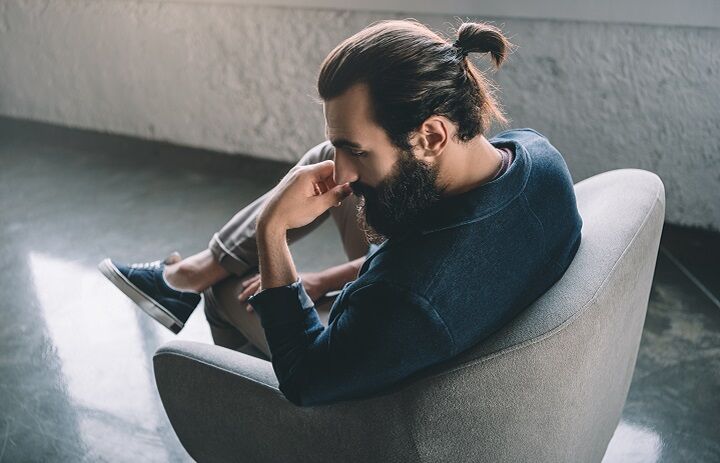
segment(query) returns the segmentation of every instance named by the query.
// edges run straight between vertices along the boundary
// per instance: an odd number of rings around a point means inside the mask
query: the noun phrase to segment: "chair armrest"
[[[196,461],[297,462],[301,461],[322,462],[328,461],[362,462],[383,460],[382,456],[389,451],[397,455],[414,455],[412,438],[402,420],[405,415],[401,410],[404,402],[393,397],[344,402],[300,408],[288,400],[278,388],[278,382],[270,362],[240,352],[209,344],[174,340],[159,347],[153,358],[154,372],[159,394],[169,419],[183,446]]]
[[[294,405],[286,399],[278,387],[278,383],[270,362],[239,352],[219,346],[189,341],[175,341],[167,343],[158,348],[153,358],[153,368],[159,394],[168,417],[183,446],[196,461],[236,461],[240,454],[249,461],[271,461],[272,446],[282,444],[283,420],[292,423]]]
[[[158,369],[171,373],[175,363],[173,360],[185,359],[182,366],[183,368],[187,367],[186,362],[194,362],[222,370],[230,374],[242,377],[252,383],[256,383],[258,388],[274,390],[284,398],[278,388],[278,382],[271,363],[265,360],[233,350],[211,344],[189,341],[174,340],[164,344],[158,348],[153,357],[156,379],[158,379]]]

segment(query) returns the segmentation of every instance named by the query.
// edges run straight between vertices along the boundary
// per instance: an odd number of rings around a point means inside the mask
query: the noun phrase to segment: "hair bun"
[[[470,51],[462,46],[460,43],[459,39],[452,44],[452,46],[458,49],[459,53],[463,58],[467,56]]]
[[[458,39],[452,44],[461,50],[464,56],[471,52],[490,53],[496,67],[500,67],[506,57],[511,45],[499,28],[487,23],[467,22],[461,24],[458,30]]]

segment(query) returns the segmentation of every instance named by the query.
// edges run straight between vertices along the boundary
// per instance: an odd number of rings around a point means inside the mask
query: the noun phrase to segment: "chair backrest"
[[[592,462],[601,460],[620,418],[632,377],[644,323],[665,213],[665,195],[663,183],[657,175],[640,169],[620,169],[602,173],[575,184],[578,206],[583,222],[581,245],[572,263],[559,281],[509,324],[489,338],[458,356],[402,386],[402,414],[409,418],[416,453],[424,461],[515,461]]]

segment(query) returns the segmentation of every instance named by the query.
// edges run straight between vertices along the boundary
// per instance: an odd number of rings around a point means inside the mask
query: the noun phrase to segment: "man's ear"
[[[420,156],[426,158],[434,158],[442,154],[449,139],[449,132],[448,128],[449,122],[446,118],[438,116],[431,116],[423,122],[416,132],[415,137],[417,139],[416,148],[419,152]]]

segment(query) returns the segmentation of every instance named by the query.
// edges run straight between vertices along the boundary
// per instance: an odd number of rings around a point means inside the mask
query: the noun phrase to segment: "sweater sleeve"
[[[452,337],[442,319],[424,298],[398,286],[385,282],[375,282],[354,290],[345,297],[338,297],[333,308],[338,314],[326,328],[322,323],[299,278],[295,283],[282,287],[265,289],[248,300],[260,316],[272,357],[272,365],[279,382],[279,388],[288,400],[297,405],[314,405],[367,396],[395,383],[417,371],[451,357],[455,352]],[[335,307],[339,302],[344,306]]]

